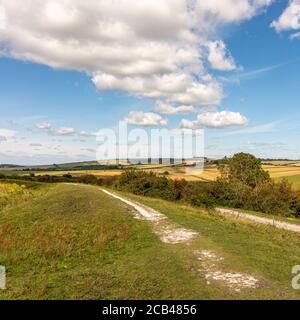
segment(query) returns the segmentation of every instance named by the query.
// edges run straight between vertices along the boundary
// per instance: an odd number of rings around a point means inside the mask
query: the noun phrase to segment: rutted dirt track
[[[196,231],[184,228],[170,221],[166,216],[155,210],[142,204],[131,201],[114,193],[101,189],[106,194],[125,203],[134,209],[134,215],[136,219],[147,220],[152,226],[154,233],[157,234],[162,242],[170,244],[177,244],[179,243],[188,244],[193,240],[200,236]],[[228,271],[223,271],[220,265],[224,258],[215,254],[215,253],[201,248],[193,252],[196,260],[201,263],[201,267],[198,270],[204,277],[208,286],[214,281],[219,281],[227,285],[230,290],[238,292],[244,290],[254,289],[260,286],[260,280],[253,276],[247,274]]]
[[[253,215],[229,209],[220,208],[216,208],[216,211],[224,215],[230,215],[235,217],[254,221],[262,224],[271,225],[277,228],[282,229],[283,229],[295,232],[300,233],[300,225],[297,225],[276,220],[260,217]]]
[[[127,204],[135,209],[135,218],[137,219],[146,220],[150,221],[153,227],[153,231],[158,235],[162,242],[174,244],[188,241],[199,234],[195,231],[180,227],[170,222],[167,217],[151,208],[145,206],[131,201],[117,195],[106,190],[101,190],[111,196]]]

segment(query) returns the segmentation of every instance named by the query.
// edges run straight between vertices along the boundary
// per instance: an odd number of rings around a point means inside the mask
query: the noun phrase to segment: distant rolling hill
[[[9,169],[20,168],[23,166],[11,164],[0,164],[0,168],[3,169]]]
[[[96,161],[87,161],[83,162],[77,162],[57,164],[37,165],[30,165],[32,166],[24,165],[4,164],[0,165],[0,170],[11,171],[53,171],[76,170],[90,170],[109,169],[113,169],[118,167],[118,165],[112,163],[110,164],[100,164]]]

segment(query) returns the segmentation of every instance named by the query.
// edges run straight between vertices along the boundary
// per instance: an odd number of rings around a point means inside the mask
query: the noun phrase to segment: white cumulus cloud
[[[272,22],[271,26],[275,28],[277,32],[292,30],[296,30],[300,28],[300,0],[291,0],[288,5],[287,7],[278,19]]]
[[[216,112],[218,111],[208,111],[210,112],[205,112],[198,115],[196,120],[192,121],[184,119],[182,119],[181,124],[181,128],[193,129],[201,127],[216,128],[224,128],[234,126],[243,125],[247,124],[248,121],[246,117],[242,115],[238,112],[224,111]]]
[[[161,101],[157,101],[156,105],[155,106],[155,111],[156,111],[163,114],[169,115],[173,115],[190,113],[195,112],[195,108],[191,105],[184,105],[174,106],[168,103]]]
[[[146,98],[163,99],[167,101],[184,104],[213,105],[220,103],[223,93],[221,85],[217,82],[213,80],[208,83],[196,81],[191,75],[182,73],[170,73],[172,74],[155,75],[144,77],[119,77],[114,75],[102,74],[98,74],[93,77],[93,82],[100,91],[121,91],[130,92],[137,96]]]
[[[0,3],[0,30],[4,30],[6,27],[6,14],[5,9]]]
[[[207,32],[207,28],[213,29],[215,27],[219,25],[223,25],[227,23],[237,23],[243,20],[247,20],[251,18],[273,2],[273,0],[208,0],[210,1],[197,0],[195,6],[198,17],[198,21],[205,25]]]
[[[131,111],[125,119],[125,121],[129,124],[133,125],[148,126],[163,126],[167,125],[168,121],[162,118],[159,114],[153,113],[145,113],[142,111]]]
[[[225,45],[223,41],[219,40],[220,41],[212,41],[208,43],[208,49],[209,51],[208,56],[208,60],[212,68],[219,70],[226,71],[231,71],[236,69],[236,66],[234,60],[230,54],[227,50]]]
[[[216,105],[220,103],[223,96],[222,86],[212,76],[209,81],[202,79],[201,75],[209,75],[209,71],[205,67],[207,60],[207,43],[216,38],[218,27],[247,20],[259,13],[270,4],[272,0],[166,0],[162,1],[144,0],[121,0],[117,1],[99,0],[25,0],[21,5],[19,0],[1,0],[0,9],[0,36],[1,54],[18,59],[44,64],[52,67],[82,71],[88,74],[99,91],[120,91],[141,97],[151,98],[182,105]],[[210,50],[211,65],[221,70],[233,70],[235,65],[223,42],[215,42],[215,47]]]

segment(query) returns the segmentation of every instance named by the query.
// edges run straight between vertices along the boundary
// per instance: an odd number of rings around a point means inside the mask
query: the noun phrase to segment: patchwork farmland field
[[[291,183],[294,189],[299,190],[300,188],[300,175],[294,175],[296,176],[291,176],[277,177],[276,176],[275,181],[279,181],[283,179],[283,178],[288,180],[289,183]]]
[[[164,175],[170,179],[185,179],[188,181],[211,181],[216,180],[219,175],[219,172],[216,166],[212,165],[205,166],[205,168],[202,173],[186,174],[187,167],[179,165],[163,165],[153,164],[151,165],[142,165],[132,166],[139,170],[152,171],[160,175]],[[67,164],[62,166],[63,170],[42,170],[43,168],[47,169],[47,166],[40,167],[40,171],[27,171],[8,169],[4,170],[0,170],[0,173],[7,175],[27,175],[31,173],[38,175],[63,176],[70,173],[73,176],[90,175],[94,175],[98,177],[111,177],[120,175],[123,171],[122,169],[102,169],[92,170],[88,169],[76,170],[68,169],[68,167],[72,167],[71,164]],[[300,161],[286,160],[288,161],[271,161],[263,164],[263,169],[269,172],[271,177],[277,181],[283,178],[287,178],[288,181],[293,184],[294,188],[300,187],[299,176],[300,178]],[[97,162],[89,162],[87,163],[77,163],[77,165],[95,165]],[[129,167],[125,164],[123,168]]]

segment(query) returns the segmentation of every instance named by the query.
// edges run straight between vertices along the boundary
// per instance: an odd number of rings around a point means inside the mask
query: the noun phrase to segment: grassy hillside
[[[291,267],[299,263],[300,249],[300,237],[296,234],[246,222],[238,222],[231,218],[222,217],[211,212],[165,201],[129,195],[127,196],[159,210],[173,222],[199,232],[200,236],[187,245],[181,244],[164,244],[153,232],[148,222],[134,219],[131,209],[117,200],[106,195],[96,187],[90,186],[61,184],[61,185],[41,185],[27,186],[32,197],[27,197],[4,208],[0,213],[0,264],[7,267],[7,291],[0,290],[0,299],[172,299],[264,299],[300,299],[300,292],[291,288]],[[219,282],[207,283],[203,274],[199,273],[201,261],[195,260],[195,250],[211,250],[226,258],[222,265],[223,270],[254,275],[261,281],[258,288],[236,292]]]
[[[239,298],[264,299],[300,299],[300,291],[292,289],[291,284],[292,275],[291,272],[292,267],[300,263],[300,238],[299,234],[278,229],[268,226],[257,224],[253,222],[242,221],[229,217],[225,217],[217,214],[212,211],[200,210],[189,206],[171,203],[167,201],[156,199],[124,194],[125,196],[158,210],[164,214],[173,221],[184,227],[193,229],[199,232],[201,236],[200,241],[192,244],[195,249],[200,248],[217,252],[221,255],[226,257],[226,268],[235,271],[241,271],[255,274],[263,279],[264,285],[257,289],[239,294]],[[223,291],[227,298],[235,297],[234,293]],[[214,290],[217,292],[221,287],[214,283]]]
[[[0,299],[102,299],[185,298],[209,298],[212,293],[208,290],[201,290],[204,284],[195,274],[187,272],[189,260],[179,247],[170,247],[161,243],[153,233],[146,222],[134,220],[130,210],[104,194],[97,187],[68,185],[53,185],[32,190],[32,198],[0,212],[0,264],[7,267],[7,291],[0,290]]]

